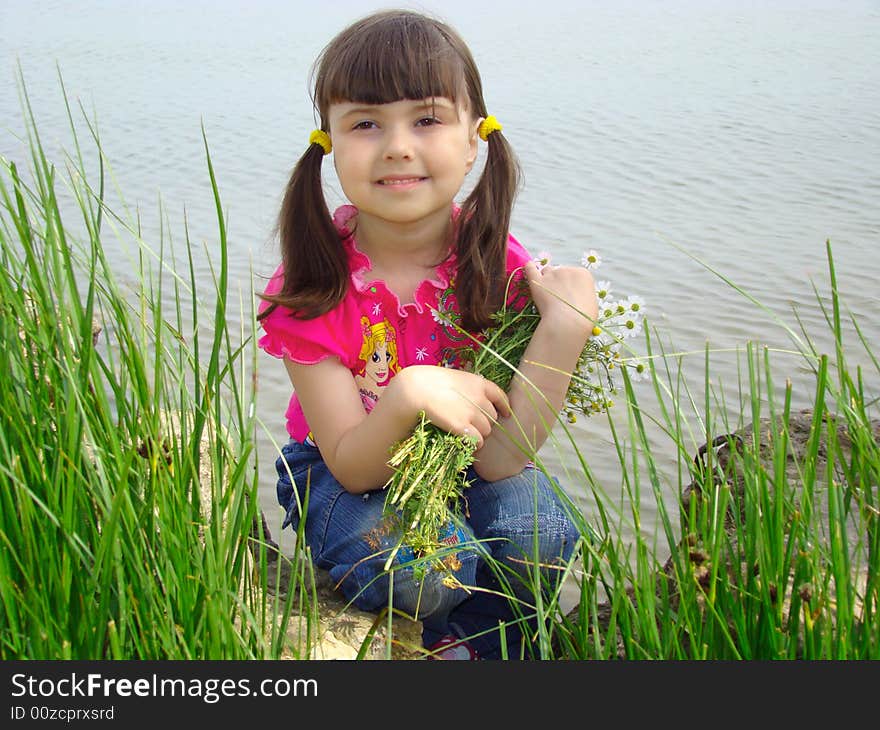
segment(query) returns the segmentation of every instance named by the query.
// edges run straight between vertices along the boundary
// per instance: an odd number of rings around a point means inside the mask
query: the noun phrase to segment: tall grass
[[[1,658],[160,658],[164,659],[251,658],[279,655],[284,627],[276,628],[275,610],[266,597],[267,553],[260,529],[254,447],[253,312],[246,332],[230,329],[226,232],[223,212],[206,142],[206,161],[217,208],[219,264],[214,268],[210,302],[197,292],[190,240],[186,239],[187,263],[178,271],[164,240],[152,248],[139,238],[137,225],[116,216],[105,203],[105,163],[95,126],[88,125],[90,153],[84,153],[69,105],[68,114],[75,149],[62,171],[46,156],[22,82],[20,86],[30,155],[25,162],[2,159],[0,174],[0,450],[0,652]],[[112,225],[129,235],[139,251],[135,287],[121,288],[103,247]],[[96,180],[87,177],[85,158],[99,162]]]

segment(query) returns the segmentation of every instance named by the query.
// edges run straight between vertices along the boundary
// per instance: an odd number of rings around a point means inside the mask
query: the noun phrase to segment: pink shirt
[[[265,331],[258,344],[269,354],[279,358],[286,357],[300,364],[313,364],[333,356],[350,370],[357,384],[366,412],[371,410],[394,375],[410,364],[456,366],[458,348],[472,346],[470,339],[449,325],[444,312],[459,312],[454,293],[455,255],[435,267],[433,278],[426,279],[417,286],[412,303],[402,304],[382,280],[369,278],[372,265],[367,255],[358,249],[354,236],[347,226],[358,210],[349,205],[338,208],[333,220],[343,239],[342,243],[348,256],[351,283],[342,301],[332,310],[314,319],[302,320],[291,317],[289,309],[278,307],[260,323]],[[297,397],[294,392],[285,413],[288,435],[298,441],[310,440],[310,430]],[[531,256],[511,235],[508,240],[507,275],[527,263]],[[279,292],[283,282],[283,269],[279,266],[266,287],[265,293],[272,294]],[[261,312],[269,306],[265,301],[260,304]]]

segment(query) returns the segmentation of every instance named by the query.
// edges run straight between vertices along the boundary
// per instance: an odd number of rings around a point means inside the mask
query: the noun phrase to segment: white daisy
[[[603,280],[596,283],[596,295],[603,304],[608,300],[612,290],[611,282]]]
[[[650,371],[648,365],[640,359],[636,358],[628,358],[625,364],[629,372],[631,381],[636,382],[647,380],[650,378]]]
[[[581,264],[586,268],[592,270],[598,269],[601,264],[601,258],[595,250],[591,249],[584,253],[581,258]]]
[[[627,310],[637,315],[642,316],[645,304],[643,297],[632,295],[625,299],[623,303]]]
[[[551,258],[551,254],[546,251],[542,251],[537,254],[533,260],[537,266],[539,271],[546,266],[550,264]]]
[[[419,361],[425,360],[428,354],[427,349],[422,347],[416,349],[415,357]]]
[[[623,325],[621,331],[621,335],[626,338],[634,338],[640,335],[642,331],[642,322],[641,318],[633,317],[627,317],[621,321]]]
[[[432,307],[431,311],[434,321],[446,327],[450,326],[452,322],[448,314],[438,309],[433,309]]]

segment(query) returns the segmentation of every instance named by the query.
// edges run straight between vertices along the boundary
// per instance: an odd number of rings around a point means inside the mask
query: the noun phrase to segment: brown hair
[[[322,130],[328,130],[327,114],[330,104],[343,101],[377,104],[442,96],[456,102],[463,92],[462,105],[476,118],[487,116],[481,79],[470,51],[457,33],[442,22],[412,11],[381,11],[354,23],[337,35],[322,51],[313,68],[313,103],[320,116]],[[284,282],[277,295],[263,297],[274,305],[283,305],[305,320],[319,316],[336,306],[346,294],[349,281],[348,263],[323,194],[321,175],[323,148],[312,143],[295,166],[285,192],[277,225],[281,244]],[[513,204],[519,182],[519,167],[511,148],[499,131],[488,136],[488,151],[483,174],[461,207],[454,231],[457,258],[456,295],[465,329],[475,331],[490,325],[491,315],[503,305],[508,231]]]

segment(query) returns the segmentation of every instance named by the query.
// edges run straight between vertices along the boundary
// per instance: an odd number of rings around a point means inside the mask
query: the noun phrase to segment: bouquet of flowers
[[[412,435],[394,446],[389,463],[395,472],[386,485],[385,513],[387,519],[394,521],[402,536],[398,547],[405,544],[418,558],[428,558],[420,563],[420,571],[429,567],[449,571],[457,569],[459,561],[443,542],[449,529],[450,507],[457,509],[468,483],[465,474],[472,462],[476,441],[473,437],[450,434],[432,424],[423,414]],[[639,297],[613,298],[611,284],[597,279],[598,316],[591,337],[583,348],[570,382],[562,415],[573,424],[578,414],[591,415],[605,411],[613,405],[612,397],[617,393],[616,372],[625,367],[637,378],[645,373],[645,365],[636,358],[623,358],[620,353],[625,341],[641,334],[645,303]],[[462,351],[467,368],[495,383],[506,390],[540,320],[540,314],[531,299],[527,282],[520,277],[505,307],[494,315],[495,324],[483,332],[482,345]],[[588,251],[580,262],[592,272],[599,268],[601,260],[596,251]],[[538,265],[548,265],[550,256],[540,255],[537,260]],[[386,561],[389,566],[396,551]]]

